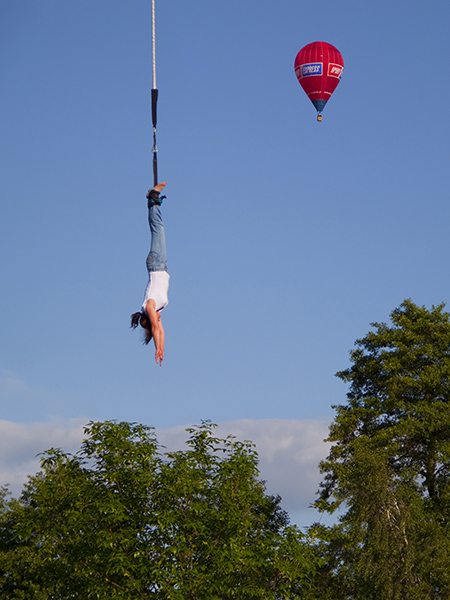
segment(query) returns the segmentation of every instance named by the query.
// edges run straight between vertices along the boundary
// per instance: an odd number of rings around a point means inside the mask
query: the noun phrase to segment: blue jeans
[[[160,206],[154,205],[148,209],[148,217],[151,235],[151,247],[146,262],[148,272],[159,271],[167,271],[167,258],[164,226],[161,213]]]

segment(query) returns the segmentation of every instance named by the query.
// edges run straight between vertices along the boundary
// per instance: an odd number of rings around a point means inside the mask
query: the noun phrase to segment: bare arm
[[[146,302],[146,311],[151,322],[153,339],[156,351],[155,356],[155,362],[161,366],[164,356],[164,351],[165,337],[164,330],[162,324],[160,315],[155,309],[155,302],[152,298]]]

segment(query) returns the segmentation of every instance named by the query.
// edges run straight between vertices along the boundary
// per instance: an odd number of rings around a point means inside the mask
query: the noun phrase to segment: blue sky
[[[240,430],[242,422],[257,440],[268,430],[292,458],[287,432],[312,427],[318,449],[333,415],[332,405],[345,402],[346,387],[333,374],[347,366],[354,340],[366,334],[372,321],[384,321],[405,298],[430,306],[449,299],[449,121],[444,104],[449,95],[448,50],[449,2],[326,0],[320,3],[255,0],[156,0],[159,174],[168,184],[164,211],[171,278],[170,303],[163,315],[167,351],[162,369],[154,364],[152,349],[141,347],[138,333],[129,331],[129,315],[140,308],[147,278],[145,260],[149,245],[145,193],[152,183],[150,93],[152,84],[151,2],[106,0],[2,0],[0,7],[0,194],[3,215],[0,224],[2,286],[0,332],[0,396],[3,426],[27,455],[27,436],[48,448],[53,430],[68,432],[89,420],[117,419],[145,423],[167,433],[206,419]],[[295,78],[293,63],[300,48],[316,39],[330,42],[341,51],[346,65],[342,80],[317,124],[316,112]],[[276,473],[279,494],[295,475],[286,466],[285,483]],[[14,469],[5,457],[5,478]]]

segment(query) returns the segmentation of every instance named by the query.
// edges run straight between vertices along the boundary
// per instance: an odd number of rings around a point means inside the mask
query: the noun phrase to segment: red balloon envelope
[[[318,112],[318,120],[321,120],[321,113],[329,99],[339,83],[344,66],[343,57],[335,47],[328,43],[319,41],[311,43],[302,48],[297,55],[295,61],[295,72],[299,82]]]

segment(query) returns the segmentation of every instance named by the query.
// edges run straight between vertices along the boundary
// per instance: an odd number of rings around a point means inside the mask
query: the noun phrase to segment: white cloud
[[[27,479],[27,475],[34,475],[39,469],[39,461],[38,454],[52,447],[61,448],[67,452],[75,452],[79,449],[83,436],[83,426],[87,423],[87,419],[76,419],[58,420],[54,419],[44,423],[33,423],[29,424],[19,423],[4,420],[0,420],[0,483],[9,485],[10,490],[14,495],[18,495]]]
[[[247,419],[221,423],[215,432],[220,438],[231,434],[239,440],[251,440],[255,445],[260,461],[259,465],[261,478],[267,482],[267,492],[282,496],[282,506],[291,513],[303,511],[314,501],[320,478],[318,463],[328,455],[329,445],[323,441],[328,435],[328,423],[324,421],[308,420],[289,420],[277,419],[255,420]],[[51,447],[59,447],[68,452],[75,453],[80,447],[83,437],[83,428],[89,419],[72,419],[70,420],[51,420],[47,422],[26,424],[0,420],[0,483],[10,483],[10,488],[14,495],[18,495],[28,476],[36,473],[39,469],[39,460],[36,455]],[[184,426],[156,430],[158,441],[169,450],[175,450],[183,448],[188,436]]]

